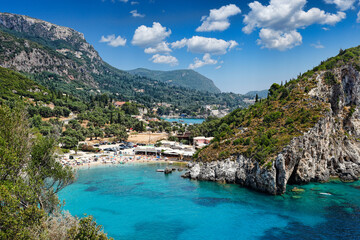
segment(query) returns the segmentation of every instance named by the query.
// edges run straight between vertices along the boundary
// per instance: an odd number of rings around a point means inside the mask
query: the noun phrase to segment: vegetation
[[[63,41],[51,41],[47,38],[28,33],[18,32],[7,29],[0,29],[0,59],[7,60],[11,60],[16,54],[24,51],[29,52],[35,49],[39,49],[50,58],[69,63],[68,66],[76,66],[76,68],[67,68],[62,65],[49,65],[43,64],[40,69],[23,73],[29,78],[53,91],[60,91],[68,95],[77,96],[83,100],[88,101],[98,90],[109,95],[114,99],[125,101],[133,101],[150,108],[156,107],[160,104],[165,103],[164,111],[174,111],[175,113],[191,115],[200,114],[204,113],[203,106],[216,104],[225,108],[233,109],[248,106],[243,102],[244,96],[232,93],[207,92],[194,90],[175,84],[175,86],[168,83],[137,75],[132,75],[126,72],[119,70],[100,60],[92,60],[88,57],[86,52],[82,52],[82,58],[77,58],[70,53],[62,54],[55,50],[63,48],[81,52],[82,50],[77,48],[80,40],[76,39],[67,42]],[[70,81],[68,75],[60,75],[56,73],[67,72],[75,79]],[[26,40],[30,44],[23,44]],[[88,69],[83,71],[80,69]]]
[[[199,90],[199,91],[215,93],[220,93],[221,91],[214,85],[213,81],[209,79],[195,71],[191,70],[184,70],[162,71],[158,71],[140,68],[129,71],[129,73],[156,80],[157,81],[165,82],[171,85],[175,86],[179,86],[191,89]]]
[[[43,136],[35,132],[30,128],[30,124],[27,118],[27,113],[24,107],[17,104],[12,109],[4,104],[0,106],[0,199],[1,203],[0,212],[0,239],[66,239],[61,237],[65,235],[67,239],[107,239],[106,235],[100,231],[102,226],[97,226],[96,222],[90,217],[79,220],[73,217],[64,215],[60,209],[60,203],[56,194],[62,189],[74,180],[74,172],[68,167],[64,167],[54,159],[54,153],[55,139],[49,136]],[[65,224],[59,232],[59,228],[61,221]],[[52,220],[57,217],[56,221]]]
[[[246,109],[238,109],[221,119],[207,119],[203,124],[191,127],[191,131],[193,136],[201,135],[214,137],[212,143],[207,147],[198,152],[195,156],[200,160],[205,161],[209,161],[234,157],[240,154],[250,158],[256,159],[260,164],[269,167],[277,154],[295,137],[303,134],[315,125],[330,107],[330,105],[317,100],[308,95],[309,91],[316,86],[316,72],[322,75],[324,82],[330,87],[338,84],[331,68],[345,64],[351,64],[356,67],[359,60],[360,47],[342,51],[337,57],[331,58],[314,69],[299,75],[297,79],[293,79],[283,85],[273,84],[268,92],[268,97],[265,99],[258,99],[254,105]],[[349,116],[354,111],[350,107]]]
[[[358,71],[360,71],[360,46],[340,51],[338,55],[320,63],[320,65],[305,73],[299,75],[297,79],[293,79],[283,85],[273,84],[269,90],[267,98],[258,100],[254,105],[246,109],[238,109],[221,119],[208,119],[202,124],[189,127],[193,136],[197,136],[202,135],[215,137],[209,146],[199,151],[195,157],[203,161],[209,161],[227,158],[241,154],[255,159],[261,164],[271,167],[271,163],[275,156],[279,152],[295,137],[301,135],[315,125],[318,121],[330,107],[330,104],[326,104],[311,98],[308,94],[312,88],[316,87],[316,78],[319,73],[327,86],[332,87],[338,84],[333,69],[347,64],[352,66]],[[351,117],[354,111],[354,107],[350,105],[347,117]]]

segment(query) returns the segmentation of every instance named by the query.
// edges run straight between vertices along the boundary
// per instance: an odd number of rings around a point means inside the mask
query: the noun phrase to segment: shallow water
[[[164,118],[165,121],[172,122],[180,122],[181,120],[181,123],[192,124],[200,124],[206,120],[204,119],[199,119],[193,118],[195,119],[189,118]]]
[[[60,192],[60,198],[66,201],[65,209],[76,215],[80,216],[84,213],[93,215],[99,224],[103,225],[106,233],[115,239],[241,239],[360,239],[360,183],[343,183],[336,181],[324,184],[312,184],[297,187],[304,188],[305,192],[297,193],[289,191],[283,196],[270,196],[246,189],[235,185],[193,181],[180,178],[181,172],[176,172],[167,176],[162,173],[157,173],[155,169],[166,167],[158,164],[133,164],[135,165],[107,166],[79,170],[77,181]],[[322,195],[328,192],[332,195]]]

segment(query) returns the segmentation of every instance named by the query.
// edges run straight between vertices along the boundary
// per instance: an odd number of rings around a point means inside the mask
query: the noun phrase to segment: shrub
[[[244,142],[245,141],[241,138],[234,140],[233,143],[234,146],[238,145]]]
[[[230,155],[229,151],[223,151],[219,153],[219,158],[221,159],[228,158]]]
[[[263,120],[265,123],[269,123],[273,122],[281,117],[282,113],[281,115],[281,112],[277,111],[275,112],[273,112],[265,116]]]
[[[326,84],[332,86],[336,84],[337,83],[335,78],[334,74],[330,72],[326,72],[324,78]]]

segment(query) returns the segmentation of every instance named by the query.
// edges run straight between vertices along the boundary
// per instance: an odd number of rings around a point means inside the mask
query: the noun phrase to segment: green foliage
[[[29,125],[24,106],[16,104],[13,108],[4,105],[0,105],[0,199],[1,203],[0,212],[0,239],[65,239],[60,236],[68,235],[67,239],[107,239],[106,235],[100,231],[101,227],[96,224],[92,217],[88,217],[80,220],[80,222],[74,221],[71,226],[62,225],[62,231],[51,229],[53,225],[65,220],[58,219],[52,224],[48,224],[48,220],[54,215],[59,214],[59,201],[57,197],[57,193],[66,186],[74,181],[74,172],[68,167],[64,167],[54,158],[55,140],[56,139],[42,136],[33,132]],[[32,125],[39,127],[39,116],[32,120]]]
[[[234,146],[238,145],[244,142],[245,141],[241,138],[234,140],[233,143]]]
[[[264,115],[263,122],[265,123],[269,123],[273,122],[277,120],[281,117],[282,113],[278,111],[274,112],[272,112],[265,116]]]
[[[169,84],[174,86],[178,86],[201,91],[206,92],[216,93],[220,93],[220,91],[214,84],[211,80],[196,72],[192,70],[185,70],[163,71],[157,71],[141,68],[140,68],[129,71],[132,74],[150,78],[158,81],[165,82]]]
[[[201,124],[189,127],[194,137],[200,135],[215,137],[209,146],[199,151],[197,157],[203,161],[209,161],[235,156],[242,154],[247,157],[255,159],[261,164],[266,164],[270,168],[270,163],[281,150],[295,137],[300,135],[315,125],[327,110],[328,106],[320,101],[315,101],[307,94],[316,84],[314,80],[315,76],[315,71],[310,71],[299,75],[297,79],[293,79],[283,84],[274,84],[270,87],[268,98],[257,102],[246,109],[237,109],[221,119],[209,119]]]
[[[222,159],[228,158],[230,156],[230,152],[228,151],[223,151],[219,153],[219,158]]]
[[[335,79],[335,77],[333,73],[328,71],[328,72],[325,73],[324,79],[326,84],[331,86],[336,84],[337,83]]]
[[[88,216],[81,219],[79,225],[74,227],[70,229],[68,235],[68,239],[75,240],[106,240],[108,239],[105,233],[102,232],[102,227],[101,225],[97,225],[93,217],[92,216]]]

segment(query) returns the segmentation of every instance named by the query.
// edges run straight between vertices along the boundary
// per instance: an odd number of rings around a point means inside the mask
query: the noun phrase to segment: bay
[[[93,215],[98,223],[104,226],[105,232],[115,239],[243,239],[360,239],[360,182],[350,183],[342,183],[338,180],[323,184],[315,183],[297,187],[306,190],[302,192],[292,192],[291,187],[284,196],[271,196],[250,190],[237,185],[194,181],[180,178],[181,172],[175,172],[169,175],[157,173],[156,169],[166,167],[160,164],[130,164],[115,166],[101,166],[88,169],[80,169],[77,173],[77,181],[60,192],[59,197],[66,202],[65,209],[80,217],[85,213]]]

